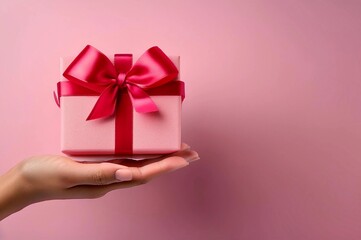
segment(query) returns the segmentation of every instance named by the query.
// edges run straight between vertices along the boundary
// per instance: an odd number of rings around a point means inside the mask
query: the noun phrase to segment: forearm
[[[1,176],[0,177],[0,220],[1,220],[14,213],[22,209],[28,205],[27,203],[26,192],[27,192],[26,188],[22,182],[21,177],[19,173],[15,167],[8,172]]]

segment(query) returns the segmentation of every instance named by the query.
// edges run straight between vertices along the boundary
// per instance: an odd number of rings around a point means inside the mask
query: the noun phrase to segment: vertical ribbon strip
[[[118,96],[116,104],[115,117],[115,145],[114,154],[132,154],[133,150],[133,112],[132,103],[129,95],[125,88],[119,88],[118,91]],[[125,76],[130,69],[132,65],[132,54],[114,54],[114,67],[118,70],[119,74]],[[117,81],[123,81],[117,84],[121,86],[124,83],[124,77]]]

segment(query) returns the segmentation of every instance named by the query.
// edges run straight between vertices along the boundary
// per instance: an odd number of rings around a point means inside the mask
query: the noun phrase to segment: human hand
[[[190,150],[186,144],[183,144],[181,151],[154,159],[138,161],[128,160],[113,160],[108,162],[96,163],[80,163],[64,156],[51,156],[51,155],[31,157],[19,163],[7,173],[0,177],[0,220],[13,213],[33,203],[54,199],[71,199],[98,198],[113,190],[135,186],[149,182],[152,179],[163,174],[186,166],[191,162],[199,159],[198,154],[194,151]]]

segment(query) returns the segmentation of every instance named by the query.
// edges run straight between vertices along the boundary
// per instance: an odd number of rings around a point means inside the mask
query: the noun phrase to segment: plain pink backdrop
[[[288,0],[220,1],[162,0],[92,1],[2,0],[0,4],[0,104],[1,120],[0,169],[2,173],[25,157],[36,154],[59,153],[60,143],[60,112],[52,99],[52,92],[59,77],[59,57],[77,54],[86,44],[91,44],[107,54],[118,52],[140,53],[154,45],[158,45],[168,54],[181,55],[181,76],[187,85],[187,96],[183,106],[183,140],[200,152],[201,160],[182,170],[162,177],[144,186],[110,193],[102,199],[86,200],[51,201],[33,205],[11,216],[0,223],[0,239],[7,239],[248,239],[254,240],[361,239],[361,83],[361,1],[312,0],[306,1]]]

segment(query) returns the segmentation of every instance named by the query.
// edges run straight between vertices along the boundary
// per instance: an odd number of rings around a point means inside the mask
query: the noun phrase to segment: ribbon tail
[[[154,112],[158,111],[158,108],[154,102],[146,92],[141,88],[133,84],[127,84],[127,85],[130,95],[130,96],[133,106],[138,113],[145,113]]]
[[[116,106],[116,102],[118,90],[118,86],[116,85],[110,85],[105,89],[99,97],[92,110],[86,120],[92,120],[101,118],[108,117],[114,114]]]
[[[62,94],[61,87],[61,82],[58,82],[57,85],[57,90],[55,91],[53,91],[53,96],[55,101],[59,108],[60,106],[60,98]]]
[[[61,97],[57,96],[57,95],[55,91],[53,91],[53,96],[56,103],[59,108],[60,106],[60,101],[59,98]]]

